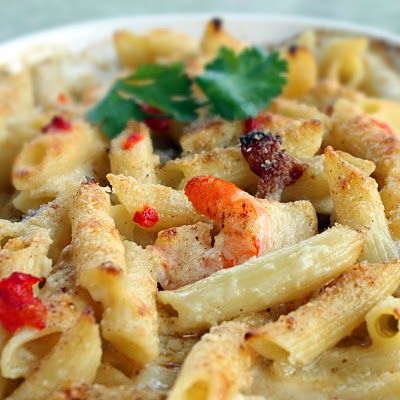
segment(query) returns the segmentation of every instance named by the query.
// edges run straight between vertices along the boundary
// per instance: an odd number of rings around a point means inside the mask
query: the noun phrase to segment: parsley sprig
[[[268,54],[257,48],[248,48],[238,55],[228,48],[222,48],[216,58],[205,66],[203,73],[193,79],[187,75],[183,64],[177,63],[170,65],[151,64],[138,67],[134,73],[127,77],[117,80],[103,99],[87,113],[88,121],[100,125],[101,130],[111,138],[120,133],[131,119],[142,121],[150,116],[142,106],[146,105],[156,108],[161,111],[164,118],[168,117],[178,121],[187,122],[195,120],[198,115],[198,110],[203,107],[208,107],[210,113],[228,120],[243,119],[254,116],[274,98],[280,94],[286,82],[287,63],[275,52]],[[193,83],[198,84],[207,101],[201,103],[196,100],[193,94]]]

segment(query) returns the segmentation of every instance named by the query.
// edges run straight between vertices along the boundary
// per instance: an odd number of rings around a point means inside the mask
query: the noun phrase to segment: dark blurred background
[[[249,12],[258,12],[323,17],[347,21],[400,33],[400,0],[237,0],[96,0],[0,0],[0,41],[31,32],[59,25],[83,21],[91,19],[142,14],[153,14],[203,12],[228,12],[232,13]]]

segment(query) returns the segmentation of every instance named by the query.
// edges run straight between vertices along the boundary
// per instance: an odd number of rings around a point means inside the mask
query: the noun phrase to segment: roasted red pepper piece
[[[144,123],[152,130],[156,132],[163,132],[167,131],[171,128],[172,124],[172,119],[163,115],[163,112],[159,109],[146,104],[141,105],[142,111],[153,116],[149,116],[144,119]]]
[[[126,137],[121,146],[123,150],[127,150],[132,148],[133,147],[139,142],[144,139],[144,134],[140,132],[136,132],[138,133],[133,133]]]
[[[63,118],[59,116],[54,116],[50,122],[50,123],[43,127],[42,130],[43,133],[58,132],[67,132],[71,130],[71,123]]]
[[[43,282],[44,278],[37,277],[27,274],[18,272],[14,272],[8,277],[0,280],[0,320],[5,329],[12,333],[23,327],[30,327],[40,329],[46,328],[47,309],[40,299],[34,296],[32,286],[39,282]]]
[[[244,134],[247,134],[255,130],[257,130],[260,128],[260,124],[259,120],[255,117],[253,117],[245,120],[244,127]]]
[[[159,219],[158,214],[156,209],[148,206],[147,207],[146,205],[142,211],[138,211],[134,214],[133,219],[134,222],[145,228],[150,228],[154,226],[158,221]]]

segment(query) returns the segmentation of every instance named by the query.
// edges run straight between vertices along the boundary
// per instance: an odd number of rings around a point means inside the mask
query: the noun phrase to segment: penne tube
[[[289,154],[296,158],[308,158],[314,156],[320,148],[324,134],[326,129],[324,124],[318,119],[302,119],[296,120],[266,111],[261,111],[255,118],[258,130],[271,132],[282,137],[283,147]],[[246,133],[245,128],[245,124],[241,121],[218,121],[210,121],[205,125],[188,132],[181,137],[180,143],[186,157],[190,154],[197,153],[208,152],[214,153],[218,148],[226,148],[237,145],[240,137]],[[223,154],[223,150],[219,149],[218,151]]]
[[[317,64],[315,54],[307,47],[296,45],[298,46],[291,46],[287,49],[284,49],[281,53],[288,63],[288,75],[286,84],[283,91],[282,96],[286,98],[295,99],[301,98],[305,95],[316,85],[318,76]]]
[[[179,141],[185,155],[207,151],[211,151],[216,148],[224,148],[235,145],[239,143],[239,137],[244,133],[244,123],[241,121],[230,121],[219,120],[208,122],[199,127],[196,127],[183,134]]]
[[[84,385],[86,384],[74,384],[65,389],[52,394],[53,395],[45,400],[71,400],[71,396],[77,400],[140,400],[144,399],[149,400],[165,400],[167,395],[165,391],[159,388],[153,390],[139,389],[135,385],[129,384],[113,386],[107,386],[100,384]]]
[[[180,61],[196,53],[198,49],[198,43],[191,37],[182,33],[173,31],[166,29],[156,29],[144,34],[139,34],[123,29],[114,32],[114,45],[119,59],[123,66],[130,69],[133,69],[142,64],[154,63],[160,61]]]
[[[73,122],[66,134],[46,134],[37,136],[31,141],[25,144],[15,160],[13,167],[12,178],[14,187],[19,190],[25,190],[37,188],[45,184],[54,177],[58,177],[69,172],[80,165],[90,162],[94,157],[98,157],[100,153],[104,151],[104,145],[96,133],[86,123],[80,122]],[[79,142],[79,146],[75,145]]]
[[[366,316],[366,320],[368,332],[374,347],[391,350],[400,348],[399,320],[400,318],[400,299],[390,296],[383,299],[370,310]]]
[[[102,336],[109,341],[124,355],[130,359],[142,364],[156,357],[158,350],[157,339],[154,332],[154,307],[151,306],[152,288],[155,284],[148,281],[150,272],[144,272],[142,287],[136,293],[131,291],[130,284],[138,272],[134,269],[129,273],[126,260],[126,251],[121,238],[109,213],[110,201],[108,194],[102,188],[92,181],[85,181],[73,201],[71,212],[73,259],[77,269],[78,284],[87,289],[93,299],[102,303],[104,310],[103,317],[101,322]],[[142,323],[136,324],[139,318],[143,317]],[[129,262],[132,262],[130,254]]]
[[[335,149],[345,151],[357,157],[370,160],[377,164],[376,178],[382,183],[392,168],[392,163],[397,164],[393,166],[398,168],[398,155],[400,150],[400,141],[395,133],[364,113],[362,109],[356,104],[345,99],[340,99],[335,104],[334,111],[332,115],[333,126],[325,141],[325,145],[332,145]]]
[[[55,57],[49,57],[33,64],[31,68],[31,73],[33,82],[35,102],[45,109],[54,109],[60,106],[59,99],[60,94],[69,98],[69,91],[67,78],[63,70],[62,59]]]
[[[322,289],[318,294],[307,303],[287,315],[283,315],[275,322],[269,323],[260,328],[249,331],[246,335],[248,344],[256,351],[264,357],[275,360],[284,360],[294,365],[305,365],[310,363],[324,351],[332,347],[342,339],[350,334],[358,326],[362,323],[367,312],[378,302],[395,291],[400,284],[400,264],[374,264],[364,265],[360,264],[349,270]]]
[[[317,155],[304,161],[307,167],[301,177],[295,182],[285,188],[282,197],[282,201],[309,200],[313,205],[318,213],[323,214],[331,214],[333,210],[332,202],[329,190],[328,178],[324,169],[325,155]],[[361,170],[368,176],[374,171],[375,165],[373,162],[355,157],[345,152],[337,152],[343,160],[348,162]]]
[[[131,177],[109,174],[107,177],[111,184],[114,192],[117,196],[119,201],[123,204],[129,214],[134,217],[135,213],[143,211],[147,206],[156,210],[158,220],[152,227],[141,227],[148,231],[153,231],[157,232],[168,228],[192,224],[200,221],[204,221],[204,218],[196,212],[186,196],[182,191],[175,190],[169,187],[157,184],[141,184]]]
[[[328,400],[335,399],[358,400],[374,400],[378,399],[397,400],[400,394],[400,373],[395,359],[399,357],[399,353],[395,352],[393,356],[388,352],[372,352],[357,346],[335,350],[324,353],[318,361],[306,367],[296,369],[283,363],[278,369],[277,363],[266,369],[265,363],[260,366],[250,393],[261,395],[265,398],[277,400],[290,400],[309,399]],[[391,369],[385,367],[387,358]],[[362,364],[365,360],[366,364]]]
[[[385,213],[388,220],[390,231],[393,237],[398,240],[400,239],[400,185],[399,178],[390,177],[387,178],[384,186],[380,192],[380,196],[385,209]]]
[[[48,250],[48,256],[52,259],[54,263],[58,262],[63,249],[69,245],[71,240],[71,227],[68,216],[73,193],[67,190],[63,194],[57,197],[53,202],[44,205],[31,214],[25,217],[21,223],[21,226],[28,231],[38,228],[46,230],[52,241]]]
[[[75,268],[72,262],[71,246],[65,248],[58,264],[56,264],[50,276],[46,279],[46,283],[39,293],[39,297],[49,312],[46,321],[46,327],[42,329],[22,328],[13,334],[6,344],[2,352],[0,362],[1,370],[1,374],[5,377],[13,379],[30,376],[37,368],[42,357],[46,355],[53,347],[63,332],[75,325],[88,303],[85,299],[81,289],[77,289],[76,280]]]
[[[158,293],[158,300],[162,303],[170,306],[178,314],[177,318],[178,328],[184,330],[208,326],[224,320],[233,318],[241,314],[256,311],[260,311],[276,304],[299,298],[310,293],[331,279],[339,275],[353,265],[361,252],[364,242],[363,235],[349,228],[336,226],[316,236],[294,245],[257,258],[253,258],[242,264],[232,268],[219,271],[207,278],[173,291],[163,291]]]
[[[194,399],[213,400],[231,399],[250,380],[249,370],[251,366],[251,353],[248,348],[244,347],[244,334],[248,325],[235,321],[231,321],[212,328],[210,332],[202,336],[201,340],[196,344],[186,358],[175,383],[168,396],[168,400],[190,400]]]
[[[99,328],[90,310],[85,310],[76,325],[64,332],[60,339],[47,356],[43,358],[37,370],[24,381],[8,398],[10,400],[45,400],[55,392],[67,387],[73,382],[80,383],[91,383],[94,379],[98,368],[100,364],[101,352],[101,341],[99,332]]]
[[[352,38],[337,38],[332,40],[324,49],[321,55],[319,66],[319,72],[323,78],[327,78],[338,81],[350,87],[355,87],[361,83],[365,77],[366,71],[364,63],[364,59],[369,43],[368,39],[364,37],[356,37]]]
[[[104,363],[102,362],[99,367],[97,371],[96,377],[94,381],[95,384],[100,384],[109,387],[124,385],[129,385],[133,382],[122,372],[108,363]]]
[[[109,156],[110,158],[111,172],[116,175],[120,174],[134,177],[138,182],[145,183],[157,183],[157,178],[155,172],[155,168],[159,163],[159,157],[154,155],[152,143],[149,130],[143,123],[130,122],[126,130],[112,140]]]
[[[296,244],[317,234],[318,230],[318,222],[314,207],[309,201],[300,201],[283,203],[259,199],[259,204],[269,213],[270,217],[272,244],[272,249],[278,249]]]
[[[250,169],[247,162],[243,156],[240,147],[229,147],[221,149],[218,148],[210,151],[187,156],[183,158],[167,161],[159,170],[159,175],[162,182],[167,185],[180,189],[184,187],[188,180],[195,176],[208,175],[217,177],[233,183],[241,188],[254,188],[257,184],[258,178]]]
[[[128,301],[131,296],[138,305],[136,318],[125,321],[131,332],[135,332],[135,338],[138,348],[138,353],[143,352],[143,360],[150,360],[155,359],[158,354],[159,349],[158,326],[158,317],[156,305],[157,281],[152,277],[156,275],[155,267],[148,252],[135,243],[128,241],[124,241],[127,266],[127,292]]]
[[[390,234],[382,202],[378,192],[377,183],[371,178],[366,176],[362,171],[345,160],[341,158],[340,154],[329,147],[325,150],[325,172],[327,176],[334,207],[336,222],[347,225],[354,229],[366,231],[366,245],[359,259],[371,262],[387,262],[397,259],[399,256],[397,245]]]
[[[203,55],[208,59],[213,59],[217,55],[220,48],[225,47],[231,49],[236,52],[239,53],[247,47],[247,44],[243,41],[239,39],[234,37],[226,28],[222,19],[218,18],[214,18],[206,23],[200,42],[200,49]]]
[[[47,277],[51,271],[52,263],[47,254],[52,241],[47,230],[43,228],[32,226],[27,226],[22,223],[13,223],[9,221],[0,220],[0,240],[3,244],[0,244],[0,278],[6,278],[14,272],[22,272],[41,277]]]
[[[316,107],[294,100],[282,98],[277,98],[271,102],[271,104],[268,109],[270,112],[279,114],[282,116],[293,119],[300,119],[304,118],[312,120],[316,120],[321,121],[326,128],[330,128],[331,123],[330,118]]]

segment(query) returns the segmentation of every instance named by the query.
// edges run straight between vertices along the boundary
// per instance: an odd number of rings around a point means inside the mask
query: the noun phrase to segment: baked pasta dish
[[[395,59],[396,49],[376,40],[341,32],[308,31],[274,46],[255,46],[230,33],[219,18],[207,22],[200,40],[162,28],[145,33],[123,30],[115,32],[110,56],[97,44],[79,54],[60,52],[26,65],[18,71],[0,70],[0,398],[12,400],[326,400],[400,399],[400,75]]]

